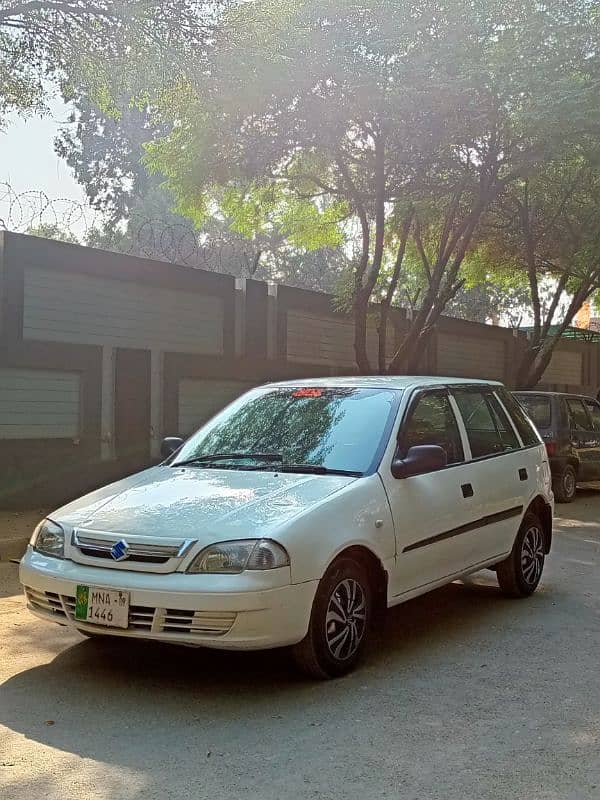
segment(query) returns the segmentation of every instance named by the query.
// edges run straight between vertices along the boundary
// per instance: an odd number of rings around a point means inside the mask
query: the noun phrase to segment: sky
[[[67,121],[70,109],[58,97],[50,102],[50,114],[45,117],[34,117],[24,120],[12,114],[5,129],[0,132],[0,229],[3,221],[8,228],[22,230],[33,216],[37,217],[37,225],[41,221],[52,223],[56,215],[62,217],[72,203],[87,205],[84,190],[74,179],[71,171],[64,161],[54,153],[53,142],[61,125]],[[38,197],[21,198],[21,203],[8,202],[5,183],[9,183],[15,193],[32,192],[43,193],[52,201],[66,200],[71,202],[56,202],[52,209],[46,209],[41,220],[39,215],[45,204],[43,198]],[[85,229],[85,222],[78,213],[72,220],[77,233]],[[85,208],[88,222],[93,218],[92,212]]]

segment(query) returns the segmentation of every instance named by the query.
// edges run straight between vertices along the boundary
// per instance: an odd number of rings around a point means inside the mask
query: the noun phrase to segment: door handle
[[[464,498],[469,498],[473,497],[474,493],[472,485],[470,483],[466,483],[461,486],[462,492]]]
[[[519,477],[520,481],[527,481],[528,479],[528,473],[526,468],[520,468],[519,471]]]

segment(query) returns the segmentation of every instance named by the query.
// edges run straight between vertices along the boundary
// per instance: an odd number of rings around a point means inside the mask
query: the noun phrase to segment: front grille
[[[132,554],[130,549],[130,554],[126,561],[134,561],[140,563],[144,563],[163,564],[170,560],[170,556],[163,557],[155,556],[140,555],[136,553]],[[83,547],[80,546],[80,552],[84,555],[88,557],[106,559],[114,561],[111,554],[110,549],[101,548]]]
[[[160,564],[166,564],[170,559],[181,558],[187,551],[193,542],[186,540],[168,544],[133,541],[128,543],[128,551],[126,561],[130,562]],[[123,538],[117,535],[107,536],[95,536],[76,531],[73,536],[73,543],[83,555],[91,558],[106,559],[112,561],[111,548]]]
[[[223,635],[231,629],[236,617],[235,612],[186,611],[167,609],[161,626],[163,632],[184,633],[203,635]]]
[[[128,630],[166,635],[188,634],[202,636],[221,636],[229,632],[236,618],[236,612],[201,611],[170,609],[131,605],[129,611]],[[25,590],[28,602],[32,609],[64,619],[66,615],[74,622],[76,597],[38,591],[26,586]]]

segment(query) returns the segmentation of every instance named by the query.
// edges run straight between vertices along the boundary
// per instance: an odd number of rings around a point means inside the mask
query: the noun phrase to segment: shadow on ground
[[[73,633],[56,630],[50,639],[58,654],[48,651],[48,663],[23,670],[0,685],[0,721],[7,730],[6,743],[20,736],[68,759],[68,776],[37,768],[9,784],[7,797],[62,796],[69,780],[89,781],[90,763],[104,782],[94,796],[134,800],[187,796],[218,800],[246,795],[272,800],[283,797],[356,798],[460,798],[473,795],[488,798],[535,796],[537,800],[596,799],[600,776],[597,754],[599,730],[597,664],[600,629],[598,613],[599,579],[591,556],[598,548],[580,536],[560,539],[542,588],[528,601],[511,601],[500,596],[493,572],[485,572],[392,609],[383,632],[376,634],[364,665],[347,678],[327,683],[312,683],[295,673],[286,651],[238,654],[122,640],[73,641]],[[47,625],[20,625],[12,635],[15,648],[31,651]]]

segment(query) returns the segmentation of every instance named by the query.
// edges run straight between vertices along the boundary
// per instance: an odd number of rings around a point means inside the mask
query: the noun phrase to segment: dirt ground
[[[363,666],[348,678],[328,683],[310,683],[293,672],[285,652],[231,654],[140,643],[88,641],[66,629],[38,621],[26,611],[13,564],[0,564],[0,799],[7,800],[90,798],[101,800],[230,800],[241,797],[263,800],[400,800],[598,800],[600,793],[600,492],[586,491],[572,506],[559,506],[554,549],[538,593],[524,602],[501,598],[491,571],[392,609]]]

